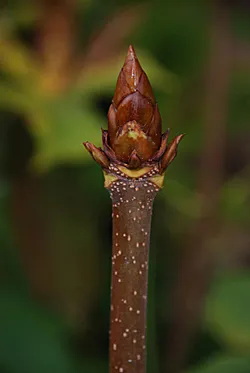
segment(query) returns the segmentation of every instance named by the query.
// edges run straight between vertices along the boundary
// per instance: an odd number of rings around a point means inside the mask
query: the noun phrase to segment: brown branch
[[[137,373],[146,373],[146,316],[149,248],[151,221],[153,201],[159,189],[152,182],[127,179],[112,183],[110,189],[113,205],[113,234],[112,267],[112,287],[110,338],[110,373],[124,372]]]

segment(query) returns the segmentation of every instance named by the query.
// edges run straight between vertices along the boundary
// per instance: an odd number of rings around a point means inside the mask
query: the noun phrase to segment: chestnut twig
[[[165,170],[175,157],[177,152],[177,146],[183,135],[176,136],[168,146],[168,131],[161,135],[161,117],[148,79],[141,67],[132,46],[130,46],[124,65],[119,75],[114,97],[108,112],[108,130],[103,130],[103,150],[85,141],[84,145],[97,163],[101,165],[104,172],[105,182],[105,187],[109,190],[112,201],[113,235],[110,334],[110,373],[146,373],[146,317],[147,299],[148,261],[151,221],[153,202],[158,191],[162,188]]]

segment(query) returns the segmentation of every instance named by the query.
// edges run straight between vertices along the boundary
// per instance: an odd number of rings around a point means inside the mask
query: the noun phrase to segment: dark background
[[[165,187],[155,201],[151,241],[148,322],[148,373],[250,373],[250,165],[250,42],[250,1],[176,0],[135,1],[131,0],[86,0],[36,1],[10,0],[1,2],[0,29],[0,373],[108,373],[109,296],[111,245],[111,201],[104,187],[101,169],[93,162],[81,143],[87,140],[100,146],[102,128],[107,126],[106,114],[114,92],[116,80],[129,44],[133,44],[153,87],[163,119],[163,129],[171,128],[171,136],[187,133],[180,145],[178,157],[166,172]]]

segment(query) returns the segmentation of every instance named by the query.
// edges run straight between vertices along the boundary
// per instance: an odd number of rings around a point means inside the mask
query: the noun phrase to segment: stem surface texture
[[[112,286],[110,340],[110,373],[124,372],[135,373],[144,373],[146,370],[146,311],[147,299],[148,265],[151,221],[153,202],[159,188],[153,183],[146,180],[121,179],[112,183],[110,187],[110,191],[112,200],[113,224],[112,274]]]

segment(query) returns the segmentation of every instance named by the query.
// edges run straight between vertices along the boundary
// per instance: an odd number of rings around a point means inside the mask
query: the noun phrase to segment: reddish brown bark
[[[120,372],[143,373],[146,371],[146,312],[147,298],[148,264],[150,232],[153,201],[159,189],[153,183],[146,181],[125,180],[112,183],[110,190],[111,194],[113,211],[113,239],[112,262],[112,286],[110,338],[110,373]]]

